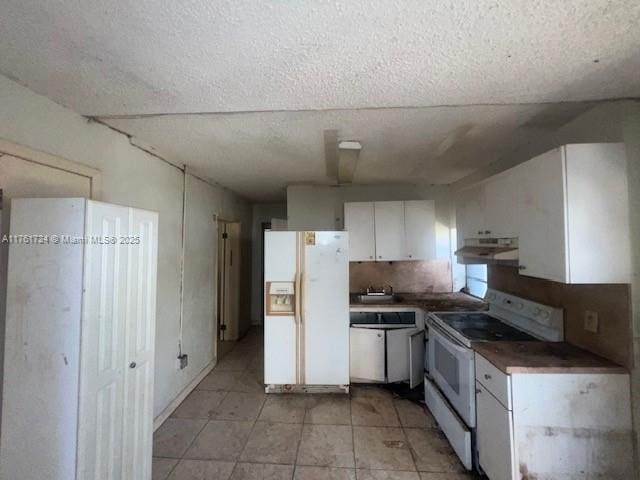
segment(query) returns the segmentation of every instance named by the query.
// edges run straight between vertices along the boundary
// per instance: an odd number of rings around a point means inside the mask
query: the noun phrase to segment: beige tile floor
[[[154,437],[153,480],[460,480],[473,478],[467,475],[428,411],[415,403],[394,397],[389,391],[374,387],[352,387],[352,395],[265,395],[263,384],[263,352],[261,331],[252,329],[220,362],[158,430]]]

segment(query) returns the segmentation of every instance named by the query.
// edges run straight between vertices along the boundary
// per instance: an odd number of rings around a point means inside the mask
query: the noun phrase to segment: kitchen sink
[[[391,303],[395,303],[401,301],[400,297],[394,294],[355,294],[353,298],[354,303],[370,304]]]

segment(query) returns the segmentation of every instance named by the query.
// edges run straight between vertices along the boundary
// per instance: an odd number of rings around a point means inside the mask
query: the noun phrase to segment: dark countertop
[[[496,367],[506,374],[519,373],[627,373],[626,369],[608,360],[572,345],[564,342],[473,342],[472,347],[475,351],[484,357]]]
[[[489,306],[481,300],[463,293],[456,292],[454,293],[398,293],[399,301],[392,303],[351,303],[350,308],[372,308],[417,307],[429,312],[460,311],[473,311],[486,310]]]

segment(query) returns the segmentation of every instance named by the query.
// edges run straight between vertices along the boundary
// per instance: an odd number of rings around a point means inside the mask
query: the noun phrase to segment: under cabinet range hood
[[[464,246],[455,252],[459,264],[497,264],[517,266],[519,262],[518,238],[474,238],[472,239],[465,239]]]

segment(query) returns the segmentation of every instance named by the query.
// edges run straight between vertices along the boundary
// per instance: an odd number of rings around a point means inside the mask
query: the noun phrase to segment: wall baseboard
[[[154,420],[154,431],[156,431],[170,416],[175,410],[196,387],[204,378],[205,376],[211,372],[217,363],[217,359],[215,357],[212,362],[207,365],[179,394]]]

